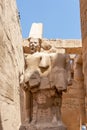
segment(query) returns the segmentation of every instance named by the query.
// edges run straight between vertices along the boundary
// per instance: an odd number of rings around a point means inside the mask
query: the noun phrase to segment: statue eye
[[[36,44],[37,44],[37,42],[33,42]]]
[[[32,45],[32,41],[31,43],[28,45]]]

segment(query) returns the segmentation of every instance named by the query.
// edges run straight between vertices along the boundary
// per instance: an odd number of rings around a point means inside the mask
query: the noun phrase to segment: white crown
[[[42,38],[43,28],[43,24],[41,23],[33,23],[30,30],[29,37],[38,38]]]

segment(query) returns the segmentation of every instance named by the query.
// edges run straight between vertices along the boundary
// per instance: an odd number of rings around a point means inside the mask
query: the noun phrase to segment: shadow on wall
[[[0,130],[3,130],[1,118],[1,114],[0,117]]]

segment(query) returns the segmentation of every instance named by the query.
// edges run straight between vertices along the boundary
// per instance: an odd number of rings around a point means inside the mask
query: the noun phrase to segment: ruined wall
[[[20,94],[19,87],[19,78],[21,74],[23,71],[24,64],[22,47],[21,45],[22,41],[21,30],[20,30],[18,14],[16,6],[16,1],[14,0],[0,0],[0,130],[18,130],[20,123],[20,101],[19,92]]]
[[[87,122],[87,0],[80,0],[80,11],[81,25],[82,39],[83,53],[83,68],[84,78],[85,92],[86,92],[85,95],[85,103],[86,117],[86,124]]]

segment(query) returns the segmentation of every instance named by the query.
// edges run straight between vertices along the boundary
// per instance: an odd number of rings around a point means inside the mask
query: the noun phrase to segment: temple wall
[[[0,130],[18,130],[20,123],[21,118],[20,117],[20,99],[19,95],[20,93],[19,82],[19,78],[23,71],[24,67],[24,63],[22,45],[21,46],[22,41],[22,37],[19,23],[18,10],[17,12],[16,1],[14,0],[0,0]]]
[[[85,103],[86,117],[86,124],[87,122],[87,1],[85,0],[80,0],[80,11],[81,25],[82,39],[83,53],[83,68],[84,78],[85,92],[86,92],[85,95]]]

